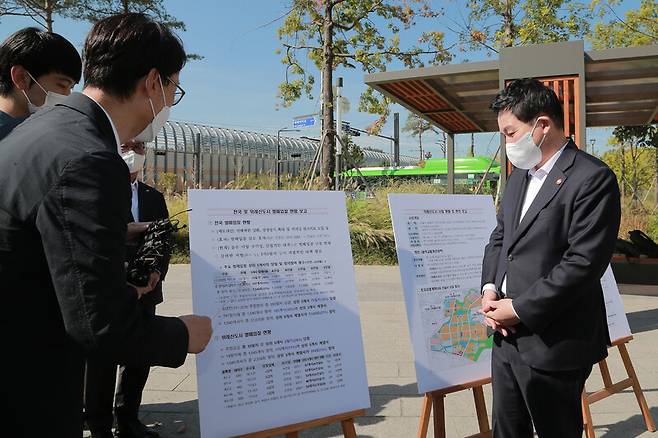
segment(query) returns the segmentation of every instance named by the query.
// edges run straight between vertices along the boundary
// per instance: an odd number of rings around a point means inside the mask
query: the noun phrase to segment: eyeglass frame
[[[176,92],[174,92],[174,100],[172,104],[172,106],[174,106],[178,104],[183,98],[186,93],[184,89],[177,82],[170,78],[166,78],[166,80],[174,84],[178,92],[179,90],[180,92],[180,96],[176,101]]]

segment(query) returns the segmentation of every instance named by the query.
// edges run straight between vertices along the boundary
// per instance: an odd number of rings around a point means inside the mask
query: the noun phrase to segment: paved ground
[[[357,266],[356,275],[372,408],[356,422],[359,437],[403,438],[416,436],[422,400],[417,393],[413,360],[399,276],[398,267],[373,267]],[[194,357],[188,356],[186,363],[177,370],[159,367],[153,369],[145,390],[142,408],[143,421],[149,424],[155,424],[163,437],[199,437],[196,377]],[[629,350],[653,416],[658,420],[658,304],[658,288],[625,286],[622,290],[624,304],[635,339],[630,343]],[[646,431],[633,392],[628,390],[593,405],[593,414],[597,437],[614,438],[649,437],[654,436]],[[158,314],[177,315],[192,313],[190,272],[188,265],[175,265],[170,269],[165,286],[165,302],[158,306]],[[478,432],[471,392],[449,395],[446,400],[447,437],[463,437]],[[622,365],[616,352],[612,352],[609,363],[613,379],[624,379]],[[305,437],[335,437],[342,436],[337,428],[328,427],[301,434]],[[590,390],[601,385],[600,375],[595,371],[587,384]],[[486,386],[487,407],[491,406],[490,387]],[[655,295],[635,295],[639,293]]]

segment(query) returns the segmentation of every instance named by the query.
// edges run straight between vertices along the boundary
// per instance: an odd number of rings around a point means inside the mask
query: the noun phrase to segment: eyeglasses
[[[170,78],[166,78],[166,80],[175,85],[176,89],[174,92],[174,99],[172,105],[173,106],[177,105],[182,99],[185,95],[185,91],[180,85]]]

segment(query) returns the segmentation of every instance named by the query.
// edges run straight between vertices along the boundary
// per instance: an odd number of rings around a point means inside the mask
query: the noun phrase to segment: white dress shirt
[[[134,222],[139,222],[139,210],[138,187],[138,180],[136,179],[131,185],[132,192],[131,207],[131,211],[133,218]]]
[[[520,223],[536,197],[550,172],[568,143],[568,141],[547,161],[538,169],[533,168],[528,171],[528,176],[527,187],[519,221]],[[507,278],[505,274],[502,284],[500,293],[503,297],[506,296],[506,282]],[[490,289],[498,292],[494,283],[488,283],[483,286],[483,290]]]

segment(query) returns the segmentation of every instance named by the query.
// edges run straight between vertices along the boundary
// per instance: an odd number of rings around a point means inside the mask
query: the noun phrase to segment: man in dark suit
[[[564,135],[562,105],[553,91],[534,79],[512,81],[495,99],[490,108],[498,115],[499,128],[506,140],[506,152],[515,168],[509,178],[497,219],[497,225],[485,250],[482,274],[483,296],[482,307],[487,323],[495,329],[492,363],[493,409],[493,434],[500,438],[532,438],[534,427],[540,438],[573,438],[582,436],[581,392],[594,364],[606,357],[609,340],[604,301],[600,280],[612,256],[620,221],[620,197],[615,175],[606,164],[582,151]]]
[[[0,140],[7,136],[13,128],[22,122],[39,108],[52,106],[66,98],[70,93],[73,86],[79,82],[82,69],[80,56],[74,46],[61,35],[31,27],[17,31],[0,44]]]
[[[177,367],[183,363],[187,353],[198,353],[206,347],[212,332],[209,318],[190,315],[177,318],[156,316],[142,311],[137,301],[143,291],[126,283],[125,258],[126,226],[130,212],[130,173],[119,153],[120,144],[136,137],[148,142],[167,119],[168,108],[177,102],[178,77],[186,58],[181,41],[164,26],[141,14],[120,14],[95,23],[84,45],[84,69],[85,87],[82,94],[73,94],[63,103],[39,112],[18,127],[0,143],[0,290],[4,311],[0,313],[0,339],[5,355],[0,363],[0,374],[7,377],[0,387],[0,408],[3,434],[14,438],[29,437],[79,438],[82,434],[83,384],[85,357],[96,357],[117,363]]]
[[[120,365],[117,381],[117,365],[111,362],[95,359],[88,359],[85,377],[85,417],[93,438],[101,438],[112,437],[111,429],[114,422],[112,407],[114,401],[117,424],[117,438],[144,438],[160,436],[157,432],[147,428],[138,418],[143,389],[147,381],[150,367],[146,364],[142,365]],[[138,177],[143,168],[145,157],[144,143],[131,141],[123,144],[121,148],[122,156],[130,171],[131,185],[131,210],[129,228],[144,228],[150,222],[169,217],[164,196],[154,188],[140,181]],[[168,259],[163,262],[157,274],[156,287],[151,291],[142,295],[138,302],[143,311],[151,315],[155,315],[155,306],[163,301],[162,284],[168,269]],[[131,261],[137,249],[136,240],[127,244],[127,260]]]

